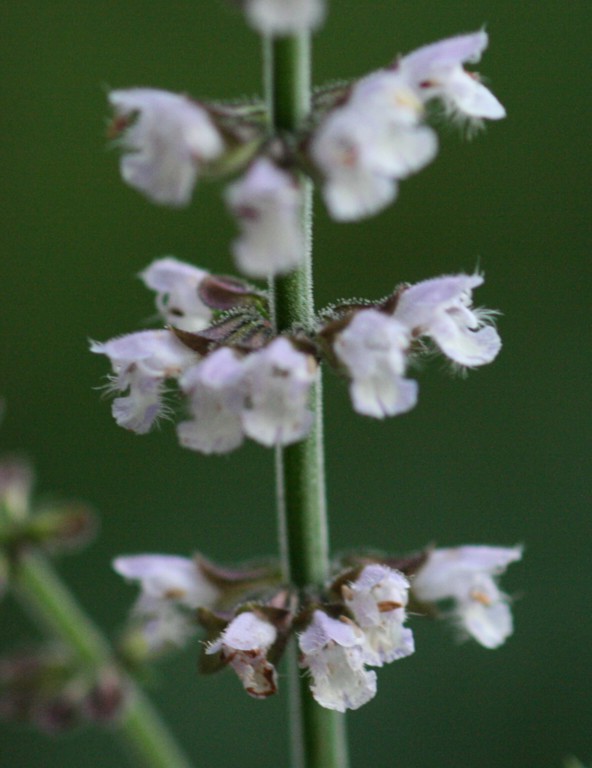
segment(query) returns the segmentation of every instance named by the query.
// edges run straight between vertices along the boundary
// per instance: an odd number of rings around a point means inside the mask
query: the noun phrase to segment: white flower
[[[222,659],[231,665],[241,680],[247,693],[256,698],[265,698],[277,691],[277,676],[275,668],[266,658],[267,653],[276,640],[278,632],[271,623],[251,611],[245,611],[233,619],[217,640],[210,644],[206,649],[207,654],[221,653]]]
[[[213,605],[219,596],[218,590],[202,573],[197,562],[193,559],[172,555],[150,554],[119,556],[113,562],[113,567],[116,572],[127,579],[140,583],[142,597],[150,601],[154,600],[175,603],[191,609]]]
[[[242,385],[243,369],[244,364],[240,357],[229,348],[221,348],[208,355],[204,360],[186,371],[179,381],[180,387],[189,397],[190,411],[194,419],[178,424],[177,431],[180,441],[183,446],[205,453],[226,453],[238,447],[243,442],[243,430],[241,416],[244,400]]]
[[[350,392],[355,410],[359,413],[379,418],[409,411],[417,402],[417,382],[403,378],[406,364],[406,353],[410,339],[409,329],[397,320],[374,309],[358,311],[346,328],[337,335],[334,344],[335,354],[345,367],[351,379]]]
[[[262,157],[253,163],[243,178],[231,185],[226,192],[227,203],[238,220],[242,230],[241,237],[234,242],[232,249],[238,268],[246,275],[260,278],[286,273],[298,266],[303,257],[304,251],[300,211],[300,196],[297,183],[293,176],[274,165],[269,159]]]
[[[397,193],[397,185],[391,174],[384,171],[383,167],[389,148],[384,146],[384,132],[381,125],[372,119],[372,115],[357,108],[346,105],[330,112],[313,135],[310,147],[311,159],[324,176],[323,191],[325,202],[333,218],[343,221],[359,219],[376,213],[394,200]]]
[[[456,548],[435,550],[430,553],[426,562],[417,573],[412,584],[412,592],[422,603],[450,599],[455,601],[454,616],[460,627],[486,648],[495,648],[501,645],[513,631],[512,617],[507,596],[499,590],[495,580],[511,563],[520,560],[522,553],[521,547],[506,548],[483,546],[464,546]]]
[[[426,100],[436,97],[441,98],[451,111],[473,118],[502,119],[506,113],[504,108],[492,93],[481,83],[477,77],[465,71],[461,65],[466,62],[478,62],[488,43],[488,36],[483,30],[475,33],[446,39],[423,47],[402,58],[399,64],[400,71],[417,86],[422,97]]]
[[[432,129],[419,123],[423,115],[423,104],[407,80],[399,71],[387,70],[379,70],[361,79],[354,85],[349,104],[363,115],[370,116],[375,123],[377,134],[381,136],[380,158],[376,155],[376,169],[397,179],[402,179],[418,171],[434,159],[438,146],[437,137]]]
[[[147,287],[157,292],[156,303],[159,311],[166,323],[188,332],[199,332],[208,326],[211,319],[212,312],[201,300],[198,293],[199,287],[203,279],[208,276],[208,272],[180,261],[172,257],[165,257],[155,261],[139,275]]]
[[[423,104],[398,72],[381,70],[362,79],[354,86],[346,104],[331,111],[325,118],[313,136],[310,149],[312,159],[324,176],[323,195],[333,217],[339,220],[359,219],[377,212],[394,200],[397,190],[396,180],[402,179],[419,170],[433,159],[437,151],[437,139],[432,129],[418,124],[423,112]]]
[[[408,601],[409,581],[400,573],[383,565],[373,564],[365,567],[356,580],[346,585],[343,590],[346,605],[351,610],[357,625],[363,630],[366,642],[364,660],[369,666],[379,666],[410,655],[414,650],[414,642],[411,630],[403,626],[406,616],[405,608]]]
[[[148,656],[155,656],[173,647],[182,648],[191,636],[195,634],[197,628],[187,612],[180,609],[178,604],[167,600],[152,598],[142,594],[134,604],[131,615],[134,629],[140,636]]]
[[[361,629],[351,622],[334,619],[317,609],[310,624],[299,637],[299,646],[302,653],[300,665],[309,672],[313,680],[311,691],[315,699],[321,706],[341,712],[351,709],[357,709],[374,697],[376,690],[376,672],[365,670],[364,663],[364,652],[365,637]]]
[[[267,446],[291,444],[303,438],[308,432],[312,424],[312,414],[308,408],[309,392],[316,377],[316,363],[312,357],[296,350],[286,338],[279,337],[265,347],[247,356],[243,363],[244,368],[243,383],[246,398],[242,415],[243,430],[247,436]]]
[[[121,171],[124,181],[144,194],[155,203],[177,206],[183,206],[189,203],[200,165],[217,158],[224,150],[223,140],[205,109],[184,96],[149,88],[135,88],[110,92],[109,99],[118,117],[127,118],[135,117],[135,121],[125,130],[121,142],[125,152],[121,160]]]
[[[425,335],[431,337],[445,355],[455,362],[463,366],[472,367],[489,363],[496,357],[501,347],[501,339],[493,326],[485,324],[492,312],[471,308],[472,290],[483,283],[483,277],[479,275],[445,276],[424,281],[407,288],[401,293],[393,317],[409,328],[413,335]]]
[[[112,409],[113,415],[118,425],[141,434],[147,433],[163,410],[162,396],[165,379],[179,376],[185,368],[194,363],[197,355],[180,343],[171,332],[164,330],[152,330],[130,334],[112,339],[104,343],[92,342],[90,348],[92,352],[107,355],[110,359],[114,373],[109,386],[111,390],[123,392],[129,388],[129,395],[114,399]]]
[[[322,22],[324,15],[324,0],[244,0],[247,17],[251,25],[257,30],[265,34],[282,36],[308,29],[314,29]]]

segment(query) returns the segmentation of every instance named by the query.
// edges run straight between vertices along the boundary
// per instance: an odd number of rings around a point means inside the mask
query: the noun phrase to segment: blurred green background
[[[416,655],[380,670],[378,697],[348,718],[353,766],[557,768],[568,753],[591,759],[591,616],[588,400],[590,368],[589,63],[592,8],[589,0],[454,0],[447,2],[334,0],[327,23],[315,40],[315,82],[360,75],[421,44],[486,25],[492,42],[480,67],[510,115],[468,144],[455,129],[444,129],[437,161],[404,183],[397,203],[374,219],[338,226],[318,205],[316,217],[316,292],[319,305],[343,296],[381,297],[397,283],[480,267],[488,278],[476,301],[502,311],[503,352],[495,363],[462,379],[449,376],[437,360],[420,373],[420,405],[406,416],[379,422],[353,415],[343,383],[328,376],[326,390],[328,477],[334,550],[365,544],[405,552],[428,543],[526,545],[524,563],[512,567],[503,584],[515,599],[516,634],[498,652],[456,642],[450,626],[415,619]],[[234,230],[216,185],[199,185],[193,206],[182,212],[156,208],[119,181],[116,153],[105,147],[106,89],[144,84],[217,99],[261,93],[258,38],[219,0],[5,2],[1,3],[3,198],[0,392],[8,404],[0,435],[1,450],[29,455],[37,466],[38,490],[91,500],[102,516],[100,540],[79,556],[61,560],[59,568],[89,612],[110,632],[118,629],[136,592],[109,570],[116,553],[163,551],[187,555],[195,548],[226,562],[275,550],[271,453],[254,444],[226,458],[206,458],[178,448],[171,424],[143,439],[116,427],[97,389],[107,371],[106,360],[89,354],[87,342],[138,329],[153,313],[152,297],[134,276],[153,259],[169,253],[219,273],[233,271],[228,244]],[[286,693],[262,703],[247,698],[230,672],[209,679],[196,676],[195,649],[165,666],[156,700],[196,762],[207,768],[287,765]],[[0,723],[0,765],[120,767],[126,759],[109,734],[92,730],[56,739]],[[15,605],[5,600],[1,616],[1,651],[12,649],[34,632]]]

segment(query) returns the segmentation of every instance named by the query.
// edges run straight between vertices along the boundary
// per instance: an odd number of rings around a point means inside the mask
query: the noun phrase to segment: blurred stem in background
[[[314,426],[306,439],[293,445],[276,448],[276,466],[279,542],[285,580],[301,589],[311,585],[322,585],[329,575],[329,548],[324,466],[321,372],[311,395],[311,404],[314,415]],[[272,131],[280,136],[284,132],[295,133],[310,109],[310,89],[311,65],[309,32],[293,36],[264,40],[264,81]],[[319,706],[313,699],[306,679],[298,671],[296,656],[297,648],[293,646],[290,662],[292,760],[295,768],[346,768],[348,762],[344,715]],[[310,182],[301,177],[302,201],[302,224],[305,234],[305,255],[301,267],[286,276],[274,278],[271,285],[274,320],[278,333],[296,326],[309,328],[314,316],[312,258],[312,190]]]
[[[61,581],[47,559],[41,554],[29,552],[20,556],[14,572],[16,594],[23,605],[45,630],[65,644],[89,670],[99,671],[106,667],[113,667],[115,663],[110,645],[77,603],[73,595]],[[140,689],[122,672],[126,701],[122,716],[115,722],[114,731],[142,765],[148,768],[191,768],[191,764],[177,745],[167,728]]]

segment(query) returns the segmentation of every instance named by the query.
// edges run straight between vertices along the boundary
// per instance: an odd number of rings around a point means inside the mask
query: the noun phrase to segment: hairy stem
[[[98,671],[114,664],[111,648],[106,639],[81,608],[72,594],[62,582],[47,559],[38,553],[30,552],[19,558],[15,571],[16,594],[25,607],[45,630],[59,639],[76,654],[85,666]],[[135,756],[140,764],[149,768],[190,768],[190,762],[183,754],[157,713],[139,688],[131,680],[125,679],[129,698],[124,712],[114,731]]]
[[[280,546],[285,578],[296,587],[305,588],[309,585],[320,585],[327,579],[329,570],[329,547],[324,465],[321,375],[311,394],[311,407],[314,414],[314,426],[306,439],[293,445],[277,448],[276,467]],[[279,135],[296,131],[310,108],[310,41],[307,32],[296,36],[265,41],[264,76],[272,130]],[[291,658],[291,689],[293,764],[299,768],[346,768],[348,764],[344,716],[318,706],[310,694],[307,680],[299,674],[295,658]],[[272,302],[276,329],[280,332],[295,326],[310,327],[314,315],[312,260],[312,238],[311,183],[302,177],[302,225],[305,235],[305,252],[301,267],[288,275],[272,280]]]

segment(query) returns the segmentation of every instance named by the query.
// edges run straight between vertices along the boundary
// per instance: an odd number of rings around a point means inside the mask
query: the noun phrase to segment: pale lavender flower
[[[179,381],[180,388],[189,396],[189,404],[192,420],[180,423],[177,427],[177,432],[181,445],[207,454],[216,453],[225,453],[236,449],[243,442],[243,429],[241,417],[244,403],[244,396],[242,383],[244,367],[243,359],[230,348],[222,348],[211,353],[201,362],[187,370]]]
[[[197,626],[186,610],[182,610],[179,604],[168,600],[149,597],[142,593],[132,608],[131,615],[133,629],[134,646],[138,641],[139,636],[143,644],[143,651],[149,657],[154,657],[175,647],[180,648],[184,646],[192,636],[196,634]]]
[[[349,103],[349,107],[358,109],[362,115],[371,116],[375,123],[378,134],[383,134],[380,149],[380,161],[376,155],[376,169],[397,179],[402,179],[418,171],[434,159],[438,146],[437,136],[430,127],[419,124],[424,112],[422,102],[408,81],[399,71],[387,70],[378,70],[358,81],[353,87]]]
[[[492,93],[479,81],[478,77],[465,71],[462,65],[467,62],[474,63],[479,61],[482,53],[488,45],[488,35],[482,30],[475,33],[450,38],[425,46],[403,57],[399,63],[399,69],[417,88],[423,99],[440,98],[451,112],[475,119],[485,118],[497,120],[505,117],[505,109]]]
[[[254,440],[267,446],[291,444],[303,438],[311,428],[313,416],[308,407],[310,389],[316,378],[316,363],[312,357],[296,350],[290,341],[280,336],[265,347],[247,356],[244,360],[244,382],[245,402],[242,414],[242,423],[245,434]]]
[[[268,35],[282,36],[308,29],[313,29],[319,26],[324,17],[324,0],[243,0],[249,23],[258,31]]]
[[[315,132],[310,145],[311,159],[323,176],[323,198],[333,218],[343,221],[359,219],[376,213],[394,200],[397,193],[397,185],[392,175],[382,170],[385,155],[388,159],[388,149],[384,149],[384,133],[381,125],[372,119],[372,115],[347,105],[331,111]]]
[[[424,281],[411,286],[401,293],[393,317],[404,324],[414,336],[424,335],[430,337],[447,357],[462,366],[473,367],[491,362],[501,349],[501,340],[495,328],[487,323],[493,312],[472,307],[472,290],[483,283],[482,275],[445,276]]]
[[[339,220],[359,219],[377,212],[395,199],[398,179],[402,179],[419,170],[433,159],[437,150],[437,140],[433,130],[419,124],[423,111],[422,103],[401,75],[391,71],[381,70],[361,79],[353,88],[347,103],[331,111],[314,133],[310,148],[311,158],[324,176],[323,195],[333,217]]]
[[[364,662],[370,666],[379,666],[407,656],[414,652],[414,642],[411,630],[403,626],[406,619],[406,607],[408,600],[409,582],[403,574],[380,564],[372,564],[365,567],[356,580],[349,583],[343,588],[343,595],[347,606],[353,614],[356,623],[362,630],[365,637]]]
[[[140,277],[146,286],[157,293],[156,302],[159,312],[166,323],[188,332],[199,332],[208,326],[213,312],[199,298],[199,286],[209,273],[192,265],[180,261],[173,257],[165,257],[155,261],[141,273]]]
[[[212,606],[219,597],[219,591],[203,574],[196,560],[174,555],[150,554],[118,556],[113,562],[113,568],[120,575],[127,579],[138,582],[141,588],[142,596],[149,600],[156,600],[174,603],[190,609]]]
[[[142,554],[140,555],[120,556],[113,561],[113,569],[126,579],[139,583],[141,591],[131,613],[135,630],[140,636],[149,655],[156,655],[173,646],[181,647],[196,631],[195,622],[191,621],[190,611],[200,607],[212,607],[219,597],[219,590],[204,576],[195,560],[174,555]]]
[[[275,668],[266,658],[267,653],[277,638],[277,630],[271,623],[252,611],[244,611],[234,618],[216,641],[208,645],[206,649],[207,654],[221,653],[222,659],[231,665],[241,681],[247,693],[256,698],[265,698],[277,691],[277,676]]]
[[[345,329],[337,335],[334,344],[335,354],[346,369],[351,380],[350,392],[354,408],[358,413],[380,418],[406,412],[416,405],[417,393],[417,382],[403,378],[406,365],[406,351],[410,342],[410,334],[407,327],[394,318],[374,309],[358,311]]]
[[[513,624],[507,596],[497,586],[496,577],[503,573],[508,565],[521,559],[522,551],[520,547],[508,548],[481,546],[463,546],[456,548],[435,550],[430,553],[426,562],[416,574],[412,584],[412,591],[416,598],[423,602],[434,602],[446,599],[454,600],[453,616],[463,632],[473,637],[486,648],[497,648],[512,634]]]
[[[131,125],[125,129],[121,141],[124,152],[121,161],[121,171],[124,181],[144,194],[153,202],[174,206],[183,206],[189,203],[201,164],[217,159],[224,151],[224,144],[220,134],[205,109],[184,96],[150,88],[133,88],[126,90],[117,90],[110,93],[109,100],[119,118],[127,119],[135,118]]]
[[[245,175],[226,190],[226,201],[241,226],[241,235],[233,244],[232,249],[238,268],[246,275],[260,278],[286,273],[298,266],[303,257],[304,247],[300,222],[300,194],[296,180],[292,175],[280,169],[267,158],[261,157],[252,164]]]
[[[166,330],[150,330],[130,334],[112,339],[104,343],[92,342],[90,348],[92,352],[105,355],[110,358],[114,374],[109,385],[109,390],[123,392],[129,389],[129,395],[115,399],[112,408],[113,415],[118,425],[141,434],[148,432],[164,408],[162,398],[165,379],[177,377],[196,360],[196,354],[180,343],[172,333]]]
[[[300,666],[308,671],[312,678],[311,692],[314,698],[321,706],[341,712],[351,709],[357,709],[374,697],[376,690],[376,672],[365,670],[365,636],[362,630],[352,622],[331,618],[324,611],[316,610],[310,624],[299,636],[299,645],[301,652]]]

